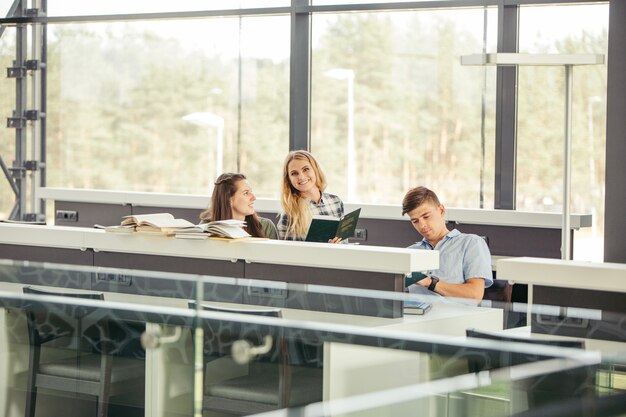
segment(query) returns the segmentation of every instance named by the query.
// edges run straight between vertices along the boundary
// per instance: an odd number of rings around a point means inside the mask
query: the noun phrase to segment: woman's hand
[[[342,239],[338,237],[335,237],[331,239],[327,242],[329,243],[336,244],[341,242],[342,240]]]

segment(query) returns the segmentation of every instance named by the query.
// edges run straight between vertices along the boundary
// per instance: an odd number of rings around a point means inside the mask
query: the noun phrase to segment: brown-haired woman
[[[277,240],[278,236],[276,227],[271,220],[257,216],[254,207],[254,202],[256,198],[245,176],[239,173],[224,173],[219,176],[215,182],[212,194],[210,206],[200,214],[200,219],[205,222],[233,219],[242,220],[246,222],[246,230],[251,236],[258,237],[264,237]]]

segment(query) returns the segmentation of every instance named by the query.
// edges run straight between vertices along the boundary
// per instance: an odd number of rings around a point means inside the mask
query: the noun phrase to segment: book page
[[[207,232],[212,236],[218,236],[230,238],[236,238],[251,237],[244,229],[240,227],[236,227],[225,225],[220,225],[214,224],[207,228]]]
[[[182,218],[175,218],[169,213],[157,213],[153,214],[137,215],[129,216],[125,216],[122,225],[128,225],[135,224],[140,227],[147,226],[164,229],[190,228],[196,226],[192,223]]]
[[[106,231],[106,232],[119,233],[125,233],[129,234],[135,232],[135,227],[132,225],[123,225],[105,226],[97,224],[96,225],[95,223],[94,228],[98,229],[102,229]]]
[[[139,225],[151,225],[156,226],[160,222],[166,222],[170,221],[174,219],[173,215],[169,213],[155,213],[151,214],[144,214],[132,215],[124,216],[121,225],[128,225],[132,224]]]

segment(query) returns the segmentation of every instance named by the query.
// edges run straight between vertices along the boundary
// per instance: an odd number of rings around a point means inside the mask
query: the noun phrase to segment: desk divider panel
[[[153,255],[128,252],[112,252],[81,247],[81,233],[70,228],[72,236],[58,245],[71,245],[72,249],[55,247],[56,241],[46,243],[53,246],[34,246],[27,244],[2,244],[6,249],[2,255],[17,260],[44,262],[149,271],[181,273],[222,277],[259,279],[285,282],[288,287],[287,291],[271,293],[263,291],[244,290],[227,285],[205,287],[203,299],[215,301],[283,306],[301,309],[394,318],[403,316],[401,301],[382,300],[348,295],[322,294],[308,291],[304,284],[403,292],[403,274],[385,273],[275,264],[247,263],[241,259],[234,262],[229,260]],[[123,275],[96,274],[80,287],[100,291],[189,299],[195,298],[194,281],[171,282]],[[35,280],[32,284],[66,287],[66,283],[52,283]],[[68,234],[66,228],[55,226],[60,233]],[[47,240],[51,239],[52,233],[47,233]]]
[[[0,258],[23,261],[42,262],[67,263],[68,264],[89,266],[93,265],[93,250],[84,250],[64,248],[57,248],[38,246],[17,245],[7,244],[0,244]]]
[[[539,305],[561,306],[562,315],[551,315],[533,314],[531,324],[531,331],[535,333],[560,335],[586,338],[591,337],[598,339],[626,342],[626,330],[624,322],[624,315],[626,311],[626,293],[609,292],[590,289],[561,288],[533,285],[533,303]],[[574,308],[596,309],[599,315],[598,319],[587,319],[568,316],[567,308]]]
[[[306,284],[375,290],[398,292],[403,292],[404,278],[403,274],[389,274],[365,271],[355,271],[282,265],[275,265],[256,263],[245,264],[245,278],[279,281],[288,283],[286,290],[263,293],[247,294],[246,301],[253,304],[339,313],[349,312],[349,314],[395,318],[402,317],[402,303],[398,301],[333,294],[325,294],[306,291]]]
[[[238,278],[244,278],[244,261],[235,262],[205,259],[168,257],[149,255],[116,253],[110,252],[97,252],[94,256],[94,266],[135,269],[142,270],[216,276]],[[194,299],[196,294],[194,281],[153,279],[142,277],[132,277],[131,282],[127,280],[101,280],[94,283],[94,290],[177,298]],[[241,286],[205,284],[204,297],[207,300],[239,303],[243,303],[243,291]]]

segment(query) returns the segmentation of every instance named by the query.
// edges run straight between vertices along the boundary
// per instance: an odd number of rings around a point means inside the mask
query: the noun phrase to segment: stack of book
[[[239,220],[231,219],[229,220],[215,221],[196,225],[192,228],[177,231],[175,234],[175,238],[192,239],[205,239],[209,237],[216,237],[230,239],[237,239],[249,237],[251,235],[244,230],[246,223]]]
[[[108,232],[121,233],[129,233],[138,232],[159,234],[166,235],[172,235],[179,231],[194,228],[196,225],[189,221],[181,218],[175,218],[171,213],[154,213],[148,214],[124,216],[120,225],[110,226],[105,226],[95,225],[94,227],[103,229]]]
[[[108,232],[119,233],[132,233],[136,232],[163,235],[186,239],[206,239],[210,237],[230,239],[238,239],[251,237],[245,230],[246,222],[235,219],[196,224],[194,224],[184,219],[176,218],[169,213],[152,213],[154,214],[131,215],[123,217],[120,225],[110,226],[105,226],[95,225],[94,227],[103,229]]]

